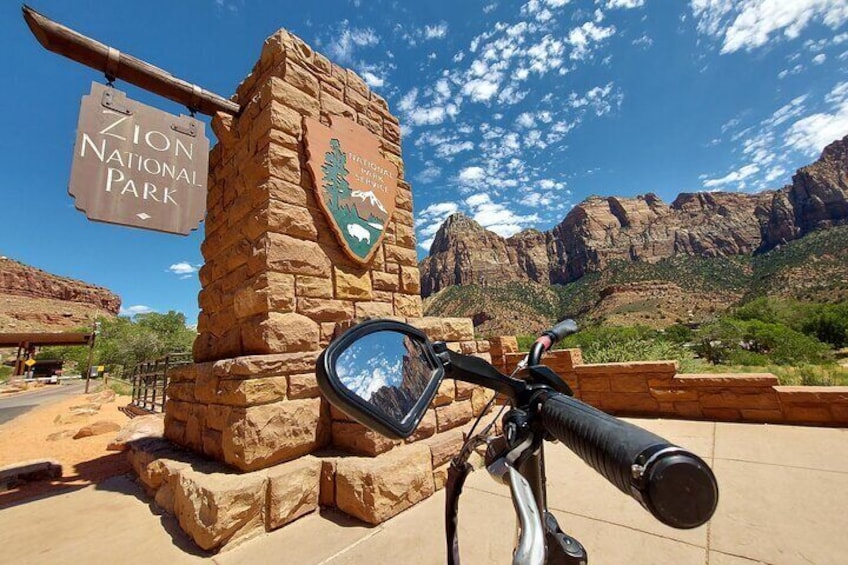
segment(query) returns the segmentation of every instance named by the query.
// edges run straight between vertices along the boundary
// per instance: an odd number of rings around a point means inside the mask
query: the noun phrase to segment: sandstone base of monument
[[[214,550],[244,541],[264,532],[275,530],[322,507],[335,508],[373,526],[383,522],[430,496],[445,485],[449,461],[459,450],[470,427],[469,422],[462,426],[434,434],[420,442],[398,445],[375,456],[354,456],[334,450],[325,450],[257,471],[242,472],[176,445],[166,439],[144,439],[131,443],[127,452],[131,464],[146,492],[160,509],[176,517],[181,528],[204,550]]]

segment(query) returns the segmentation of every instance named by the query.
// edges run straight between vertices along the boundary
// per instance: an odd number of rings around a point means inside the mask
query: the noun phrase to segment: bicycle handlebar
[[[560,322],[552,328],[542,333],[552,338],[552,345],[557,343],[569,335],[577,332],[578,328],[576,322],[571,319],[567,319]]]
[[[576,323],[571,319],[567,319],[562,321],[550,329],[543,331],[531,347],[527,357],[528,365],[538,365],[543,354],[567,336],[578,331]]]
[[[580,401],[558,393],[546,392],[539,411],[545,429],[555,438],[567,446],[598,472],[618,488],[638,501],[660,521],[675,528],[686,529],[697,527],[708,521],[716,509],[718,498],[718,485],[710,467],[696,455],[672,444],[652,433],[600,411]]]

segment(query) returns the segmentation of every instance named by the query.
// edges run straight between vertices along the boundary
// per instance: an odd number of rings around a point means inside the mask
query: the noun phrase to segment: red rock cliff
[[[612,260],[654,261],[680,254],[710,257],[746,254],[767,250],[783,242],[800,237],[816,229],[848,223],[848,140],[848,136],[827,146],[818,161],[797,171],[789,185],[779,190],[754,194],[738,193],[682,193],[669,206],[652,193],[633,198],[591,197],[574,207],[558,226],[547,232],[528,230],[505,239],[489,231],[460,213],[447,219],[436,235],[430,254],[420,265],[423,295],[428,296],[449,285],[529,279],[540,283],[566,283],[602,269]]]
[[[11,332],[34,331],[60,331],[64,328],[73,328],[88,324],[92,315],[118,315],[121,303],[120,297],[105,288],[88,284],[82,281],[54,275],[7,258],[0,258],[0,331]]]

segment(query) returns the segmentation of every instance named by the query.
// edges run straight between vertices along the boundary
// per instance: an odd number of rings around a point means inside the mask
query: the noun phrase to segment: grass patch
[[[848,368],[834,364],[787,366],[771,364],[761,365],[713,365],[701,359],[692,359],[681,362],[680,373],[770,373],[775,375],[781,385],[792,386],[848,386]]]
[[[132,385],[129,383],[115,379],[111,378],[108,381],[107,386],[112,390],[118,395],[123,396],[132,396]]]

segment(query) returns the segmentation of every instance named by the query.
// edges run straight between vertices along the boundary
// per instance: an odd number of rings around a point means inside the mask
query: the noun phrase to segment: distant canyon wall
[[[0,258],[0,332],[14,333],[40,331],[62,331],[88,325],[93,317],[101,315],[118,315],[121,304],[120,297],[107,289],[70,278],[54,275],[7,258]]]
[[[779,190],[753,194],[716,192],[682,193],[669,206],[652,193],[634,198],[591,197],[574,207],[562,221],[550,231],[525,230],[509,238],[500,237],[460,213],[449,217],[436,234],[429,256],[420,263],[422,295],[426,297],[448,286],[526,280],[549,284],[561,284],[576,280],[588,273],[600,271],[612,260],[655,261],[681,254],[709,257],[749,254],[768,250],[784,242],[801,237],[814,230],[848,223],[848,140],[847,136],[827,146],[817,161],[796,171],[791,184]]]

